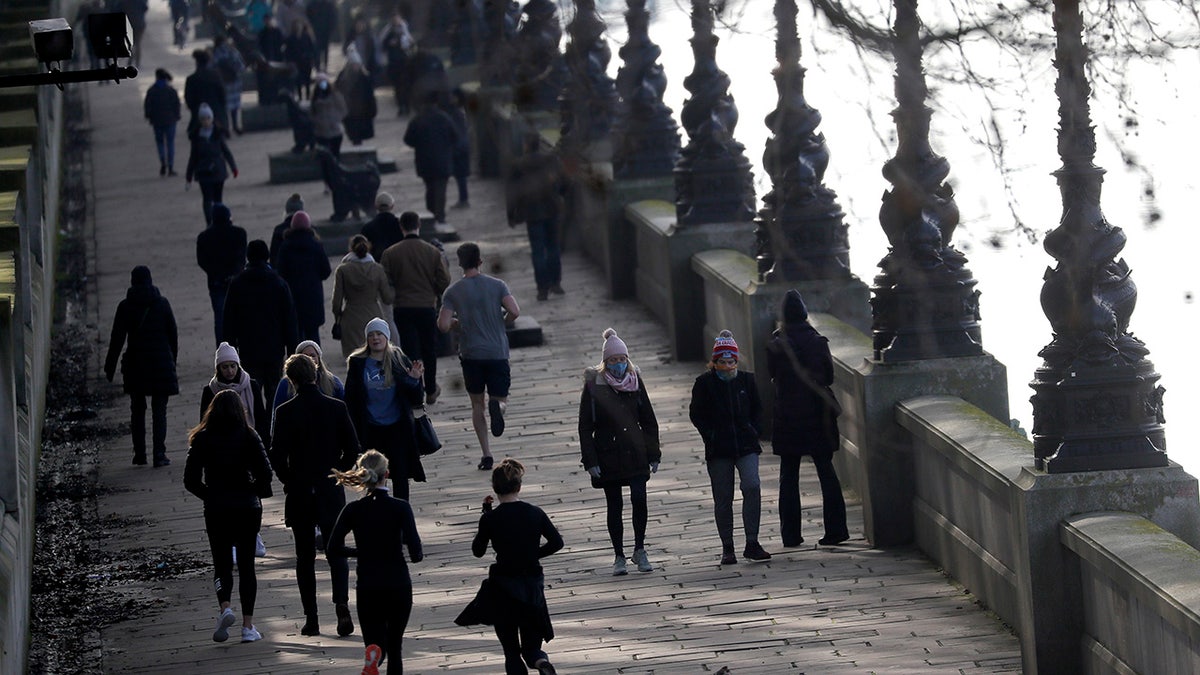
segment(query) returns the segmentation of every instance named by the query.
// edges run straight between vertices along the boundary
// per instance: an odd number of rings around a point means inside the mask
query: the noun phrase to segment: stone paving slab
[[[496,456],[518,456],[529,469],[523,497],[548,511],[566,540],[566,549],[546,561],[547,596],[558,635],[547,647],[561,673],[704,673],[727,666],[735,673],[814,672],[995,673],[1021,670],[1017,638],[915,550],[871,550],[861,536],[861,504],[848,494],[852,541],[837,549],[820,549],[820,498],[814,472],[806,464],[802,485],[808,543],[786,551],[779,544],[775,503],[777,458],[763,453],[763,544],[777,555],[769,562],[721,567],[702,448],[686,414],[691,385],[702,364],[674,362],[663,324],[640,305],[606,299],[601,272],[574,250],[563,256],[566,296],[536,303],[524,231],[504,226],[501,187],[497,182],[472,181],[471,209],[449,214],[464,239],[481,242],[488,270],[508,281],[524,312],[538,320],[545,343],[512,351],[513,385],[505,435],[492,446]],[[100,482],[109,489],[98,508],[114,525],[103,533],[111,550],[175,550],[209,560],[200,504],[181,487],[186,430],[197,422],[199,392],[212,373],[211,312],[202,273],[194,263],[194,239],[202,224],[198,191],[185,192],[181,179],[159,179],[151,132],[139,113],[147,77],[131,83],[86,89],[93,139],[92,182],[94,232],[90,246],[96,292],[91,310],[99,352],[105,349],[116,303],[123,297],[133,265],[149,264],[180,325],[180,396],[171,399],[168,426],[172,466],[159,470],[129,466],[130,442],[120,437],[101,453]],[[326,636],[300,637],[301,610],[292,572],[291,535],[282,525],[282,496],[265,501],[262,533],[269,555],[257,561],[259,644],[213,643],[210,637],[216,610],[208,564],[179,578],[130,583],[121,592],[142,602],[140,616],[103,629],[103,670],[114,673],[287,673],[358,672],[362,651],[360,636],[334,637],[327,575],[317,572]],[[491,558],[474,559],[468,550],[488,476],[474,468],[478,453],[457,363],[443,358],[439,370],[444,396],[430,410],[445,447],[425,462],[429,482],[412,486],[412,498],[427,558],[413,567],[414,609],[403,653],[407,672],[498,673],[504,669],[500,648],[490,629],[456,627],[452,620],[473,595]],[[642,370],[662,428],[664,463],[650,483],[649,551],[656,571],[613,579],[602,492],[592,489],[579,464],[576,422],[582,369],[599,359],[602,329],[615,325]],[[280,186],[268,183],[267,155],[290,146],[290,131],[250,133],[230,141],[242,175],[226,184],[225,201],[252,238],[268,237],[290,192],[299,191],[317,218],[332,206],[317,182]],[[166,6],[151,7],[144,66],[187,74],[190,50],[170,50]],[[399,141],[405,123],[382,93],[375,145],[411,168],[412,155]],[[384,186],[406,208],[422,211],[423,188],[410,170],[386,176]],[[113,423],[128,425],[124,398],[101,415]],[[342,373],[340,349],[326,338],[328,363]],[[187,145],[181,142],[176,169],[186,163]]]

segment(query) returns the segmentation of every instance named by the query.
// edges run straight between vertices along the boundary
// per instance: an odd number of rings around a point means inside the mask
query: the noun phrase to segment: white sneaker
[[[255,557],[265,557],[267,550],[263,541],[260,535],[256,535],[255,552]]]
[[[236,622],[236,618],[231,608],[226,608],[219,614],[213,636],[214,642],[224,642],[229,638],[228,629]]]
[[[243,626],[242,631],[242,642],[245,643],[257,641],[262,639],[262,635],[254,626],[246,627]]]

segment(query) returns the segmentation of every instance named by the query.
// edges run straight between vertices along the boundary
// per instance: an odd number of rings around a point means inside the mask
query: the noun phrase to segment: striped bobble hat
[[[722,330],[718,337],[715,339],[712,352],[712,360],[715,361],[720,358],[728,358],[739,359],[738,346],[730,330]]]

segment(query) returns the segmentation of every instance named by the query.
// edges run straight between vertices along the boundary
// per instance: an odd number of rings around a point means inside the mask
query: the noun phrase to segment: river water
[[[1042,248],[1041,237],[1057,225],[1063,208],[1052,173],[1060,164],[1056,149],[1057,106],[1051,54],[1009,54],[979,48],[972,63],[980,76],[1004,79],[985,89],[962,83],[963,68],[950,66],[957,55],[946,50],[926,54],[927,69],[951,76],[930,79],[933,147],[950,161],[950,178],[963,216],[954,244],[966,254],[981,291],[984,348],[1007,366],[1011,414],[1025,430],[1031,428],[1030,381],[1041,360],[1036,354],[1051,340],[1050,326],[1038,302],[1043,272],[1056,262]],[[1164,386],[1169,455],[1195,475],[1200,474],[1200,450],[1194,440],[1200,432],[1200,388],[1185,340],[1200,333],[1200,308],[1195,301],[1196,271],[1189,262],[1200,246],[1196,225],[1196,174],[1187,163],[1200,147],[1199,93],[1179,83],[1194,82],[1200,58],[1195,52],[1177,52],[1151,63],[1124,64],[1127,87],[1119,97],[1102,90],[1093,96],[1092,116],[1097,128],[1097,165],[1107,169],[1102,204],[1109,222],[1122,228],[1130,239],[1122,255],[1130,265],[1140,293],[1129,330],[1146,343]],[[825,184],[838,193],[850,227],[852,269],[869,285],[888,246],[877,219],[880,197],[889,186],[879,171],[895,151],[891,60],[855,49],[846,37],[829,30],[801,4],[800,25],[808,102],[824,115],[821,128],[833,153]],[[735,133],[755,168],[756,191],[760,198],[770,187],[760,159],[769,132],[762,120],[776,105],[773,1],[748,0],[737,4],[736,21],[719,27],[718,63],[732,79],[731,91],[741,116]],[[670,82],[665,101],[678,114],[688,93],[681,84],[693,67],[688,3],[681,0],[652,0],[651,38],[663,49],[662,62]],[[621,63],[616,51],[625,39],[624,0],[602,0],[597,4],[608,27],[614,57],[609,69],[614,76]],[[562,0],[562,19],[570,19],[571,2]]]

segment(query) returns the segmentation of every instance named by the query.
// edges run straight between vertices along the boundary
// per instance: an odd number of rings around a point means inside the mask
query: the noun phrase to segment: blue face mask
[[[616,362],[618,363],[608,364],[606,367],[615,377],[620,378],[624,377],[626,371],[628,366],[628,362]]]
[[[723,381],[730,381],[734,379],[737,375],[737,371],[736,367],[731,370],[716,370],[716,376]]]

